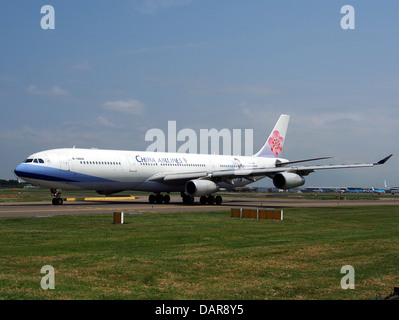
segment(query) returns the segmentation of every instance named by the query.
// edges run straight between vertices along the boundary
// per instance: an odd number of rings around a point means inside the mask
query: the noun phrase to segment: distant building
[[[391,187],[389,191],[390,193],[394,194],[399,193],[399,187]]]

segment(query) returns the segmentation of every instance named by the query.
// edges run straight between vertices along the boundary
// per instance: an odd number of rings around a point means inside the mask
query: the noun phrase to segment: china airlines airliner
[[[68,190],[75,189],[94,190],[101,195],[108,195],[126,190],[143,191],[154,193],[149,196],[149,203],[169,203],[170,199],[169,192],[180,192],[184,203],[193,203],[195,197],[200,197],[200,204],[222,204],[222,199],[220,195],[212,196],[221,188],[241,187],[267,177],[271,178],[276,188],[281,189],[290,189],[304,185],[305,181],[304,177],[315,170],[345,168],[368,167],[384,164],[393,154],[375,163],[366,163],[331,165],[320,165],[296,166],[295,164],[308,161],[325,159],[329,157],[291,161],[278,157],[283,149],[289,121],[289,115],[281,115],[262,148],[252,156],[237,156],[131,151],[70,148],[47,150],[30,155],[25,161],[17,166],[14,171],[17,176],[34,185],[49,188],[54,196],[52,203],[56,205],[64,204],[61,195],[61,189]]]

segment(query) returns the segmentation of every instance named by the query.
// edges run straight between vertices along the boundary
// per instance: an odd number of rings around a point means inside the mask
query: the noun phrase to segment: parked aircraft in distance
[[[281,115],[262,148],[252,156],[235,156],[133,151],[88,149],[74,148],[55,149],[39,152],[31,155],[22,163],[17,166],[14,171],[18,177],[34,185],[50,188],[53,195],[53,205],[62,205],[61,189],[69,190],[74,189],[96,190],[98,194],[107,195],[127,190],[152,192],[148,199],[152,203],[169,203],[170,199],[169,192],[180,192],[184,203],[192,203],[195,197],[200,197],[200,204],[222,204],[221,196],[213,196],[220,188],[229,187],[241,187],[267,177],[271,178],[277,189],[290,189],[304,185],[305,181],[304,176],[317,170],[344,168],[370,167],[383,164],[392,156],[392,154],[377,162],[371,163],[296,166],[297,163],[330,158],[326,157],[291,161],[279,157],[284,145],[290,115]]]

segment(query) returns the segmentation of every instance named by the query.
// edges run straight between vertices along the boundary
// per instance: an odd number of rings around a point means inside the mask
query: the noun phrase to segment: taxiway
[[[247,197],[233,197],[223,196],[223,205],[200,205],[197,203],[193,205],[182,204],[180,196],[172,196],[170,204],[150,204],[145,196],[138,196],[134,200],[120,201],[116,200],[104,201],[65,201],[62,206],[55,206],[46,201],[32,202],[10,202],[0,204],[0,217],[43,217],[60,215],[83,214],[97,214],[112,213],[116,211],[123,211],[128,214],[159,212],[180,212],[230,210],[232,208],[278,208],[301,207],[333,207],[356,206],[375,206],[398,205],[399,200],[394,198],[389,198],[377,200],[322,200],[298,199]]]

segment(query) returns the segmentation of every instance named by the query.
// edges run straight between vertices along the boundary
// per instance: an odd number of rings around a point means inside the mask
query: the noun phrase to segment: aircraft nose
[[[21,177],[24,173],[25,171],[26,173],[26,169],[24,167],[22,163],[18,165],[14,170],[15,175],[19,177]]]

